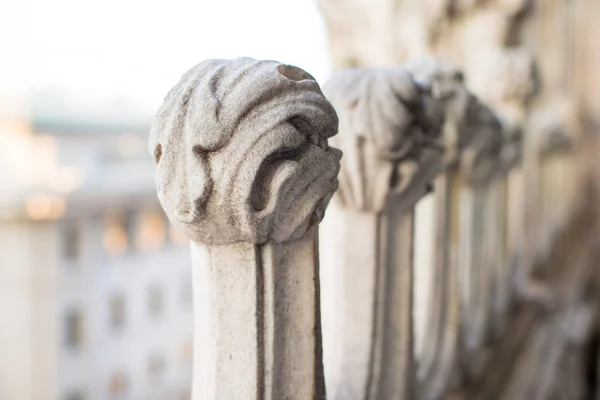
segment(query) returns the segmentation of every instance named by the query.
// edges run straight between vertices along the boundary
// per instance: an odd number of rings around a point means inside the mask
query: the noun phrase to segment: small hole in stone
[[[154,159],[156,163],[159,163],[160,159],[162,155],[162,146],[159,142],[159,144],[157,144],[154,150]]]
[[[310,79],[308,80],[315,80],[312,76],[303,70],[297,67],[293,66],[282,64],[277,67],[278,72],[285,77],[291,80],[298,81]]]

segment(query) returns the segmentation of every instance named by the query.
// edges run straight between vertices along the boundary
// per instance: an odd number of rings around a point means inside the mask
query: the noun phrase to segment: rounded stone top
[[[426,58],[409,64],[407,67],[420,87],[424,88],[438,106],[443,114],[442,137],[445,152],[444,156],[447,166],[456,165],[465,149],[482,140],[489,142],[502,140],[501,126],[499,120],[489,107],[483,103],[467,89],[462,72],[449,65],[434,58]]]
[[[510,158],[514,145],[512,140],[506,140],[506,136],[509,132],[505,130],[499,119],[491,108],[470,92],[466,86],[462,73],[453,67],[434,58],[426,58],[407,65],[415,80],[421,87],[425,89],[443,111],[444,117],[442,132],[445,152],[444,156],[446,165],[450,167],[460,165],[469,182],[475,184],[481,184],[492,178],[494,174],[505,171],[505,156]]]
[[[338,119],[333,107],[325,98],[313,77],[301,69],[274,61],[257,61],[247,57],[233,60],[209,60],[199,64],[183,75],[180,81],[167,95],[156,116],[150,135],[150,151],[157,165],[156,182],[159,200],[172,223],[194,241],[217,245],[245,242],[256,243],[281,242],[303,238],[322,218],[326,207],[337,186],[341,152],[328,146],[327,139],[338,132]]]
[[[331,141],[345,152],[338,197],[342,205],[365,210],[380,210],[390,202],[410,205],[424,194],[434,176],[444,166],[461,167],[474,182],[486,181],[498,167],[503,140],[502,126],[494,113],[465,87],[462,72],[434,58],[426,58],[408,64],[403,68],[367,68],[343,70],[336,73],[323,89],[325,93],[335,107],[340,118],[340,134]]]
[[[335,107],[340,119],[340,134],[332,139],[332,143],[344,151],[343,167],[340,182],[340,188],[337,197],[344,206],[371,211],[380,210],[398,194],[405,194],[413,188],[420,190],[428,186],[430,174],[423,172],[433,166],[437,168],[443,151],[438,141],[443,115],[437,104],[417,85],[408,71],[401,68],[361,68],[338,71],[324,87],[324,92]]]

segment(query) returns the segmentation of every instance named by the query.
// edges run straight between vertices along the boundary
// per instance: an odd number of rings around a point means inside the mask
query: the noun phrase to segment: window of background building
[[[165,241],[166,232],[165,227],[165,220],[163,214],[157,211],[144,211],[139,216],[139,222],[136,237],[136,246],[139,250],[147,252],[155,251],[161,248]]]
[[[148,294],[148,307],[150,315],[155,318],[161,315],[163,311],[164,305],[164,292],[161,286],[157,285],[149,287]]]
[[[63,259],[67,261],[74,262],[78,260],[80,256],[81,248],[81,243],[80,228],[79,224],[75,221],[70,221],[65,223],[62,234],[62,255]]]
[[[125,325],[126,321],[126,308],[124,296],[117,294],[111,297],[109,301],[110,325],[112,329],[119,331],[123,329]]]
[[[149,381],[153,382],[160,381],[164,375],[166,367],[164,357],[157,354],[153,354],[148,360],[148,364],[147,368]]]
[[[121,215],[110,215],[105,218],[104,225],[104,231],[102,239],[104,251],[110,256],[119,256],[125,253],[127,249],[128,241],[127,233],[125,228],[123,216]]]
[[[68,347],[76,349],[80,348],[83,342],[83,316],[79,310],[70,310],[67,314],[65,318],[65,343]]]
[[[104,223],[104,231],[102,239],[104,251],[110,256],[115,257],[121,256],[127,252],[131,242],[132,233],[135,222],[135,216],[133,212],[123,212],[121,213],[106,215]]]
[[[108,391],[111,397],[120,399],[124,397],[127,393],[129,388],[129,381],[124,373],[120,371],[118,371],[111,374],[110,379],[108,383]]]

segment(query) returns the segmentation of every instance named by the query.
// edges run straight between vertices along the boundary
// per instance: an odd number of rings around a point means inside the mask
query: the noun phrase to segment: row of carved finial
[[[431,179],[439,169],[460,164],[468,183],[481,185],[519,160],[522,145],[520,131],[511,124],[502,125],[494,113],[466,88],[461,72],[432,58],[408,64],[403,68],[367,68],[342,70],[336,73],[324,88],[325,96],[313,77],[299,68],[272,61],[259,61],[243,58],[234,60],[208,60],[191,69],[169,93],[158,113],[150,135],[150,150],[157,164],[156,177],[159,199],[173,223],[194,241],[215,245],[243,242],[280,242],[302,238],[319,223],[340,179],[339,199],[343,205],[362,210],[379,210],[414,189],[414,180]],[[425,193],[413,193],[411,198],[420,197]],[[344,153],[329,145],[328,140]]]
[[[154,154],[157,165],[156,179],[159,199],[172,222],[192,240],[213,245],[247,242],[257,243],[280,242],[301,238],[322,219],[326,207],[338,184],[337,178],[341,153],[328,145],[328,138],[337,133],[338,127],[337,115],[312,76],[300,69],[273,61],[258,61],[247,58],[232,60],[208,60],[191,69],[169,93],[158,113],[150,135],[150,151]]]
[[[400,68],[363,68],[338,71],[323,89],[340,117],[340,134],[331,139],[332,144],[340,148],[343,154],[338,197],[344,206],[365,210],[382,210],[388,201],[397,201],[396,195],[410,188],[413,179],[426,179],[422,171],[426,169],[451,167],[460,163],[468,181],[473,184],[482,184],[515,162],[515,156],[508,157],[503,147],[518,148],[520,136],[505,133],[500,122],[491,110],[466,89],[461,72],[434,59],[427,59]]]

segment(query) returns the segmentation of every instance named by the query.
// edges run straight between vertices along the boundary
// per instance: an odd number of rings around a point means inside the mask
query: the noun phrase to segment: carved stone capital
[[[332,139],[332,143],[341,148],[344,153],[340,178],[340,189],[337,196],[344,206],[360,210],[377,211],[384,208],[392,196],[407,194],[414,185],[416,179],[424,180],[422,174],[427,168],[438,168],[443,150],[437,141],[443,119],[443,115],[437,104],[414,82],[410,73],[403,69],[366,68],[341,70],[325,85],[324,92],[335,107],[340,119],[340,135]]]
[[[443,114],[442,139],[444,146],[444,158],[446,166],[450,167],[458,163],[462,152],[466,150],[469,146],[479,148],[484,145],[480,142],[488,136],[499,139],[500,123],[492,111],[466,88],[462,72],[447,64],[433,58],[427,58],[407,65],[418,85],[431,97]],[[484,141],[489,144],[489,140]]]
[[[150,150],[157,165],[156,178],[159,199],[171,222],[188,235],[191,240],[214,245],[247,242],[254,243],[281,242],[303,238],[322,219],[325,208],[338,185],[337,176],[340,165],[341,151],[328,146],[327,139],[337,133],[338,118],[331,104],[327,101],[313,77],[301,69],[274,61],[257,61],[247,57],[233,60],[208,60],[192,68],[168,94],[158,112],[150,134]]]

